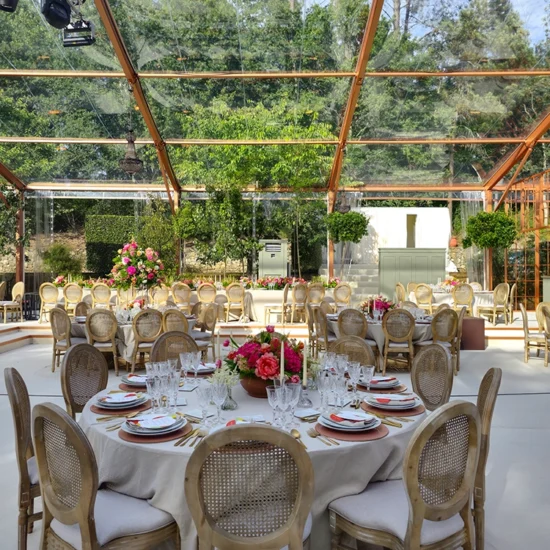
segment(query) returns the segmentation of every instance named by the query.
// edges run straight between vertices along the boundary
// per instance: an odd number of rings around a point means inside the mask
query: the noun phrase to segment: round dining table
[[[475,291],[473,301],[473,310],[474,316],[478,316],[478,309],[481,307],[492,307],[494,303],[494,295],[493,291]],[[448,292],[441,292],[435,291],[432,293],[434,310],[441,304],[447,304],[451,306],[454,302],[452,293]],[[416,298],[414,292],[409,293],[409,301],[416,303]]]
[[[175,447],[174,441],[159,443],[135,443],[122,440],[117,430],[113,431],[105,429],[115,421],[97,422],[98,417],[90,408],[95,401],[94,397],[86,406],[79,421],[93,448],[98,466],[100,484],[118,492],[134,497],[148,500],[150,504],[171,514],[179,525],[182,550],[193,550],[197,548],[196,531],[186,501],[184,490],[184,480],[186,467],[193,449],[188,445]],[[313,464],[315,490],[312,508],[313,523],[310,548],[317,550],[329,550],[331,545],[328,512],[328,504],[337,498],[362,492],[370,482],[401,478],[404,453],[415,429],[425,417],[425,412],[409,418],[410,422],[403,422],[401,427],[388,426],[388,434],[384,437],[373,441],[353,442],[340,441],[339,445],[327,446],[317,439],[309,436],[307,430],[315,425],[299,421],[299,430]],[[232,396],[238,404],[237,410],[223,412],[224,422],[243,416],[261,416],[266,421],[271,421],[271,410],[266,399],[250,397],[240,385],[232,389]],[[179,393],[187,402],[185,406],[178,407],[179,412],[195,414],[199,404],[195,391]],[[314,407],[319,403],[318,391],[309,391]],[[104,389],[103,394],[119,386]]]

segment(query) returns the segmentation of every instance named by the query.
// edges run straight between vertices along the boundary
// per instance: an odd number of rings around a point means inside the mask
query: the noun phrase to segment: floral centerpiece
[[[275,334],[273,326],[267,326],[265,330],[250,338],[240,346],[232,339],[224,341],[224,347],[232,346],[232,350],[227,356],[224,362],[231,371],[237,372],[241,380],[241,384],[249,394],[255,397],[267,397],[266,387],[272,384],[272,380],[281,378],[281,361],[282,349],[284,345],[284,377],[293,382],[300,382],[303,362],[303,355],[304,343],[293,340],[289,340],[285,337],[281,338]]]
[[[118,251],[119,255],[114,260],[114,265],[111,271],[115,287],[127,290],[133,286],[139,288],[150,288],[161,284],[164,280],[164,266],[157,252],[150,248],[144,250],[138,247],[137,242],[133,240],[126,244]]]
[[[189,278],[184,277],[178,279],[178,282],[185,284],[192,290],[196,290],[197,286],[196,288],[195,282],[194,280]]]
[[[453,291],[451,290],[461,282],[457,280],[457,279],[451,276],[448,277],[448,278],[444,280],[441,284],[441,286],[445,291],[449,292]]]
[[[340,279],[336,277],[331,277],[333,278],[329,278],[328,282],[324,282],[324,287],[327,288],[336,288],[341,282],[341,280]]]
[[[54,286],[59,287],[63,287],[67,284],[67,280],[64,275],[60,275],[56,277],[53,282]]]
[[[283,290],[287,283],[292,286],[297,283],[306,283],[305,279],[292,277],[266,277],[262,278],[259,278],[256,283],[256,288],[270,290]]]
[[[395,303],[381,295],[375,296],[370,296],[364,301],[359,306],[361,310],[365,313],[370,313],[376,310],[381,311],[383,315],[387,311],[395,307]]]

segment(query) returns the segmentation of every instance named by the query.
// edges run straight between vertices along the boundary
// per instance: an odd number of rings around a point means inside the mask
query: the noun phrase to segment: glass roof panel
[[[507,77],[491,78],[442,77],[426,78],[368,78],[364,80],[352,128],[352,139],[443,138],[506,138],[522,137],[528,127],[550,106],[550,77]]]
[[[228,2],[224,0],[211,0],[207,2],[182,2],[178,0],[112,0],[111,5],[135,66],[142,71],[168,70],[190,72],[221,71],[321,71],[352,70],[368,12],[369,0],[360,0],[350,3],[338,4],[325,0],[271,0]]]
[[[92,1],[87,2],[82,9],[84,19],[92,21],[95,26],[96,42],[93,46],[73,48],[63,48],[61,31],[49,25],[43,17],[40,11],[41,0],[25,0],[19,2],[16,12],[12,14],[2,12],[0,40],[0,68],[9,69],[40,69],[121,71],[121,69],[102,23]]]
[[[495,1],[433,0],[415,0],[399,2],[392,0],[385,0],[374,49],[369,64],[369,69],[377,71],[466,71],[545,68],[549,66],[548,45],[541,20],[544,16],[540,3],[535,3],[539,13],[531,18],[526,0]]]
[[[141,115],[136,109],[133,95],[129,92],[126,80],[120,79],[14,78],[0,79],[0,135],[7,136],[42,137],[121,138],[125,137],[131,116],[132,125],[137,137],[149,137]]]
[[[321,139],[335,140],[338,134],[339,118],[347,100],[350,83],[348,79],[235,80],[200,80],[144,79],[143,83],[149,104],[163,138],[238,139]]]
[[[467,183],[481,185],[488,172],[492,169],[494,165],[514,145],[470,145],[466,146],[450,145],[397,145],[385,146],[347,145],[340,184],[340,187],[357,186],[366,184],[397,185],[432,185],[456,183]]]

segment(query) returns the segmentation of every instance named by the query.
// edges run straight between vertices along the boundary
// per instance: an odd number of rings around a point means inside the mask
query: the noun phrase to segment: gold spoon
[[[182,445],[189,439],[193,436],[197,434],[195,433],[199,430],[197,429],[193,429],[193,430],[179,439],[175,442],[174,446],[178,446]]]
[[[188,446],[193,447],[197,443],[200,438],[201,440],[208,435],[208,431],[206,430],[200,429],[197,433],[194,439],[190,445]]]
[[[296,429],[291,429],[290,434],[300,443],[307,449],[307,447],[303,441],[302,441],[300,432]]]
[[[330,442],[327,441],[322,437],[312,428],[311,428],[307,430],[307,434],[311,437],[313,438],[317,438],[326,445],[328,446],[332,446]]]

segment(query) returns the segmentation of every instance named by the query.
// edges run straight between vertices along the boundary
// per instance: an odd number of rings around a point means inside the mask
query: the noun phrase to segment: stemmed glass
[[[288,414],[291,404],[292,397],[291,396],[291,391],[284,385],[280,385],[282,386],[276,387],[277,400],[281,414],[282,429],[287,431],[289,422],[288,418]]]
[[[353,391],[353,395],[354,403],[357,399],[357,383],[359,382],[362,372],[362,368],[360,362],[350,362],[348,366],[348,372],[352,386]]]
[[[218,383],[216,382],[211,384],[212,392],[212,399],[217,408],[217,415],[216,424],[222,424],[221,408],[227,397],[228,393],[227,385],[223,383]]]
[[[280,417],[281,412],[279,406],[278,395],[276,391],[278,389],[274,386],[269,386],[265,389],[267,389],[268,402],[272,409],[273,415],[273,426],[279,427],[282,425]]]
[[[316,378],[316,382],[320,397],[320,408],[322,413],[326,412],[328,408],[328,395],[331,390],[331,375],[327,375],[327,371],[320,371]]]
[[[302,390],[301,383],[286,383],[286,389],[289,394],[289,398],[290,418],[290,427],[293,428],[297,427],[298,425],[294,415],[295,413],[295,409],[300,399],[301,392]]]
[[[375,366],[369,365],[367,366],[363,366],[362,369],[362,377],[367,386],[367,390],[370,391],[370,387],[371,381],[374,375]]]
[[[197,395],[202,414],[202,424],[206,429],[209,425],[208,416],[208,408],[213,398],[212,385],[204,380],[197,388]]]
[[[198,381],[197,376],[200,369],[201,357],[201,352],[197,352],[193,353],[193,352],[189,355],[191,355],[192,365],[192,367],[194,371],[194,381],[196,386],[198,386]]]
[[[324,358],[323,362],[324,364],[324,369],[326,370],[330,370],[335,366],[336,362],[336,353],[334,352],[326,352]]]
[[[156,413],[160,412],[160,399],[159,401],[161,390],[160,386],[161,382],[160,377],[155,376],[149,373],[146,380],[147,392],[151,399],[152,411]]]
[[[336,356],[336,370],[338,374],[342,376],[345,375],[348,363],[348,356],[340,354]]]

